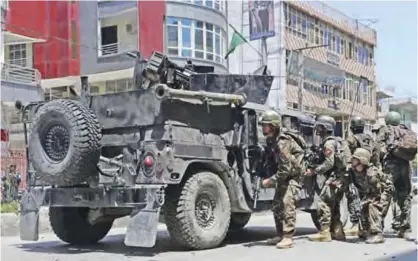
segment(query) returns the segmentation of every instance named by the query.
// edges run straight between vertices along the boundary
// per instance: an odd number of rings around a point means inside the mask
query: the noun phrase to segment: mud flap
[[[146,199],[147,197],[147,204],[145,208],[141,209],[134,209],[131,216],[130,222],[128,225],[126,235],[124,241],[125,245],[129,246],[138,247],[153,247],[156,241],[158,226],[159,219],[161,206],[163,205],[164,195],[161,196],[159,189],[151,188],[147,190]]]
[[[45,197],[46,190],[43,189],[39,190],[32,189],[32,190],[24,192],[21,199],[20,206],[20,240],[37,241],[39,238],[39,211],[44,201]]]

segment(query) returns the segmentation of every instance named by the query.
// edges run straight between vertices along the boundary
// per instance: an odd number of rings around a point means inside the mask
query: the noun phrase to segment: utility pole
[[[298,104],[299,111],[303,112],[303,94],[304,74],[304,70],[303,65],[304,59],[303,50],[310,50],[312,49],[325,47],[329,46],[328,44],[326,45],[307,46],[302,48],[293,49],[292,52],[297,52],[298,56],[298,64],[297,68],[298,82],[298,100],[299,106]],[[290,59],[289,64],[292,63]]]

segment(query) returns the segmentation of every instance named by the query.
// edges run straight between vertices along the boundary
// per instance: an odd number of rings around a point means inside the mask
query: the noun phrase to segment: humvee
[[[70,99],[60,99],[24,105],[16,102],[16,108],[22,112],[28,126],[27,141],[29,170],[27,177],[28,187],[21,200],[20,235],[22,240],[38,240],[39,210],[41,206],[49,206],[50,224],[57,237],[70,244],[92,244],[104,238],[111,228],[115,219],[126,216],[131,216],[126,232],[124,243],[129,246],[142,247],[153,247],[156,241],[157,227],[161,215],[173,241],[188,249],[205,249],[220,246],[229,229],[239,229],[245,226],[254,212],[270,209],[275,189],[260,189],[255,197],[254,190],[260,177],[255,166],[260,160],[260,148],[266,144],[258,124],[259,114],[268,108],[264,106],[274,78],[264,73],[260,75],[215,74],[210,69],[187,64],[184,68],[174,64],[162,54],[155,51],[147,62],[138,54],[130,54],[136,58],[134,77],[135,90],[124,92],[91,96],[87,77],[82,77],[81,97]],[[318,226],[315,203],[321,183],[308,176],[304,182],[299,209],[312,213],[314,223]],[[314,119],[288,113],[289,122],[306,136],[313,136]]]

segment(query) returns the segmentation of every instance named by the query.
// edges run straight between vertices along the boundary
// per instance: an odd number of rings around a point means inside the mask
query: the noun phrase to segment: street
[[[413,261],[417,260],[417,247],[415,243],[396,238],[393,234],[386,233],[386,243],[379,245],[367,245],[362,242],[358,242],[356,238],[348,237],[347,242],[316,243],[308,241],[306,236],[316,232],[309,215],[303,212],[298,215],[298,227],[293,249],[278,250],[273,246],[266,246],[263,241],[270,237],[274,236],[275,232],[272,216],[267,212],[254,215],[245,229],[237,232],[231,232],[228,236],[224,245],[216,249],[200,251],[184,251],[177,249],[170,240],[164,224],[160,224],[157,245],[151,249],[137,249],[123,246],[123,237],[125,229],[118,228],[112,229],[108,236],[98,244],[92,247],[81,248],[69,246],[60,241],[52,234],[46,234],[40,235],[40,242],[23,242],[17,237],[1,237],[1,243],[2,247],[1,256],[3,260],[57,261],[81,261],[134,260],[161,261],[168,260],[172,261],[195,260],[205,261],[218,260],[238,260],[242,261],[257,260],[267,261],[272,260],[302,260],[308,257],[310,261],[318,260],[322,261],[333,260],[343,261],[380,260],[394,260]],[[413,204],[413,234],[416,238],[417,228],[417,211],[416,204]],[[386,228],[390,228],[390,215],[386,221]]]

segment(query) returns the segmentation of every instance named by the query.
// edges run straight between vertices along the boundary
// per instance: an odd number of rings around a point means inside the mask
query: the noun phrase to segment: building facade
[[[126,55],[125,52],[140,51],[147,59],[153,50],[166,53],[174,61],[182,65],[189,58],[196,64],[213,65],[216,71],[227,71],[227,65],[223,58],[226,51],[227,39],[227,31],[226,0],[163,1],[99,1],[33,1],[27,2],[13,1],[8,23],[18,25],[10,29],[14,31],[24,30],[32,34],[42,35],[46,42],[33,45],[33,64],[42,74],[42,86],[49,98],[58,98],[78,91],[80,87],[79,75],[88,75],[93,93],[105,93],[133,89],[132,81],[134,60]],[[35,13],[29,10],[39,10]]]
[[[333,116],[337,122],[336,135],[343,136],[350,115],[358,115],[364,117],[367,121],[367,129],[370,129],[377,117],[376,92],[376,79],[374,55],[374,49],[376,45],[376,31],[365,26],[321,2],[305,1],[274,1],[274,11],[276,36],[267,39],[268,66],[277,79],[269,98],[269,105],[281,109],[299,110],[310,114],[327,114]],[[240,52],[235,55],[235,61],[231,60],[230,69],[242,73],[249,73],[259,66],[261,59],[257,53],[247,46],[242,46]],[[239,13],[233,20],[234,26],[248,36],[248,0],[241,3],[235,3],[233,13]],[[260,40],[250,43],[262,53]],[[228,17],[235,15],[231,12]]]

